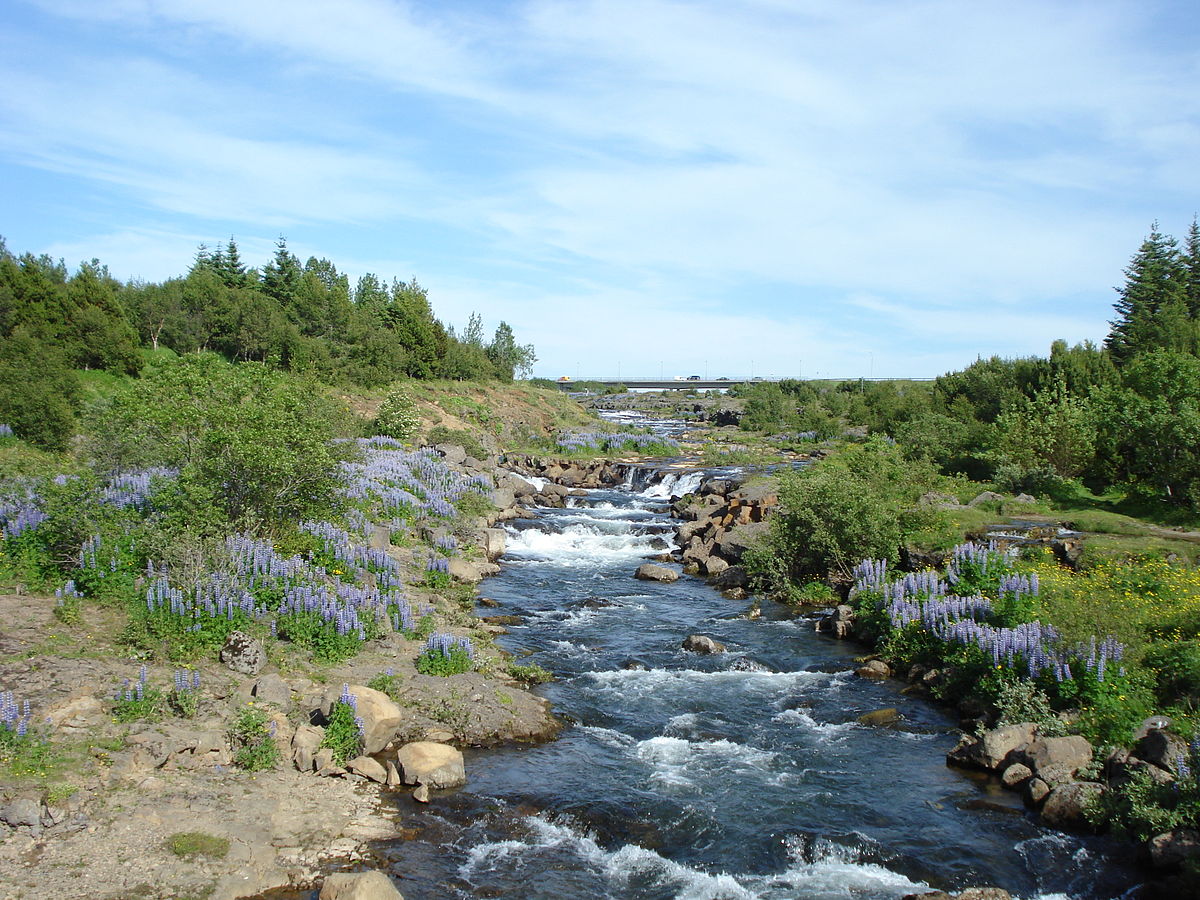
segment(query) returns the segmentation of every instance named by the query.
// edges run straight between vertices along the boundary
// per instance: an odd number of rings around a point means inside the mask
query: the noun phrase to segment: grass
[[[230,848],[230,840],[226,838],[201,832],[178,832],[169,836],[167,840],[167,848],[177,857],[188,859],[203,857],[213,859],[222,859],[226,857]]]

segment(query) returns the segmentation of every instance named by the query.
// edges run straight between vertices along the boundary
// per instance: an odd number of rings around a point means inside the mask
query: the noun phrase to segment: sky
[[[354,279],[367,272],[421,282],[441,320],[460,329],[477,310],[489,330],[504,319],[539,356],[534,373],[542,376],[930,377],[988,356],[1045,355],[1054,339],[1102,341],[1123,270],[1154,222],[1181,238],[1200,205],[1200,3],[1180,2],[889,0],[442,0],[433,3],[390,0],[7,0],[0,13],[0,231],[12,252],[48,253],[72,266],[97,257],[118,277],[154,281],[185,273],[199,245],[235,239],[249,264],[265,264],[281,235],[300,258],[326,257]]]

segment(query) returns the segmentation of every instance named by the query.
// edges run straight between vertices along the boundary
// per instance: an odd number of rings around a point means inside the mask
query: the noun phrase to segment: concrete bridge
[[[589,383],[598,383],[608,385],[622,385],[629,389],[674,390],[707,389],[720,389],[750,382],[774,381],[779,379],[772,378],[736,379],[723,378],[719,379],[689,379],[677,380],[614,378],[587,378],[579,380]],[[556,383],[562,390],[569,391],[575,388],[577,381],[560,379]]]

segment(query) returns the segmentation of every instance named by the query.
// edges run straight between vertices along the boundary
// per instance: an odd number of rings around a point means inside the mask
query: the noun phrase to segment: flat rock
[[[877,727],[890,725],[899,721],[901,717],[896,708],[885,708],[872,711],[859,716],[857,720],[860,724]]]
[[[337,873],[327,876],[320,891],[319,900],[405,900],[384,872],[377,871],[353,873]]]
[[[292,701],[292,692],[290,687],[282,677],[275,673],[268,673],[260,677],[255,683],[252,689],[252,695],[261,702],[271,704],[285,711],[290,708]]]
[[[654,581],[665,583],[670,583],[678,580],[680,576],[678,572],[669,568],[651,563],[645,563],[638,567],[635,573],[635,579]]]
[[[407,785],[422,785],[437,789],[458,787],[467,783],[462,753],[451,745],[426,741],[407,743],[397,752],[397,764],[403,782]]]

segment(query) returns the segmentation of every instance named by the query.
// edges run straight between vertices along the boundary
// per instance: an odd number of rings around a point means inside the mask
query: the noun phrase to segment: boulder
[[[703,563],[703,567],[705,572],[710,578],[714,578],[720,575],[725,571],[730,568],[730,564],[724,559],[718,556],[709,556]]]
[[[324,737],[324,729],[316,726],[300,725],[292,738],[291,746],[293,763],[298,770],[308,773],[313,771],[315,756]]]
[[[635,573],[636,578],[642,580],[655,581],[665,583],[670,583],[678,580],[680,576],[675,570],[651,563],[646,563],[638,567]]]
[[[9,802],[0,813],[0,817],[4,822],[13,827],[22,826],[40,826],[42,817],[42,805],[40,800],[32,798],[16,798]]]
[[[728,529],[717,541],[716,549],[719,554],[732,563],[740,562],[746,550],[757,545],[769,533],[770,525],[766,522],[753,522],[753,523],[737,525]]]
[[[1089,766],[1093,756],[1093,748],[1086,739],[1078,735],[1062,737],[1038,738],[1029,742],[1015,753],[1013,761],[1023,763],[1041,777],[1043,769],[1053,774],[1062,782],[1062,773],[1070,775]]]
[[[445,459],[446,463],[453,465],[457,465],[461,464],[466,460],[467,454],[464,448],[459,445],[448,443],[442,443],[434,446],[434,450]]]
[[[998,502],[1002,503],[1006,499],[1004,495],[991,491],[983,491],[966,504],[970,507],[977,507],[985,503]]]
[[[385,551],[391,548],[391,529],[385,525],[372,524],[370,527],[370,534],[368,540],[369,545],[371,549]]]
[[[1179,828],[1169,832],[1158,835],[1150,839],[1147,844],[1152,864],[1156,869],[1173,869],[1188,861],[1200,859],[1200,831],[1188,828]]]
[[[506,549],[506,533],[503,529],[493,528],[483,530],[483,550],[488,560],[493,562],[500,558],[504,553]]]
[[[227,667],[236,672],[247,675],[257,675],[266,663],[266,655],[262,643],[256,639],[240,631],[233,631],[220,652],[220,659]]]
[[[713,579],[713,583],[718,589],[727,590],[744,589],[748,587],[749,580],[744,567],[740,565],[732,565]]]
[[[1011,900],[1011,895],[1008,891],[995,887],[972,887],[960,891],[956,896],[956,900]]]
[[[890,667],[880,659],[872,659],[867,662],[856,670],[856,674],[860,677],[871,679],[882,680],[890,677],[892,673]]]
[[[830,634],[837,638],[841,639],[851,636],[855,614],[853,608],[845,604],[840,604],[832,611],[818,620],[815,627],[818,632]]]
[[[947,764],[993,771],[1000,769],[1012,752],[1027,745],[1034,739],[1036,728],[1032,723],[1023,723],[986,731],[980,738],[965,736],[960,742],[947,756]],[[1036,766],[1025,764],[1032,770],[1036,770]]]
[[[1043,822],[1051,827],[1060,828],[1091,829],[1091,825],[1086,818],[1085,809],[1090,802],[1103,794],[1105,789],[1102,785],[1092,782],[1076,782],[1055,787],[1046,798],[1041,813]]]
[[[255,683],[252,689],[252,695],[261,702],[273,705],[285,711],[291,707],[291,688],[277,673],[269,673],[260,677]]]
[[[702,654],[716,654],[725,652],[726,649],[724,645],[705,635],[693,634],[684,639],[681,646],[685,650]]]
[[[380,784],[386,784],[388,777],[388,773],[384,766],[376,760],[368,756],[360,756],[347,761],[346,768],[349,772],[360,775]]]
[[[405,900],[384,872],[376,871],[349,873],[334,873],[326,877],[319,895],[319,900]]]
[[[397,752],[397,764],[404,785],[421,785],[437,789],[458,787],[466,783],[465,768],[462,753],[451,745],[426,741],[407,743]]]
[[[380,751],[394,738],[403,720],[403,716],[400,707],[384,693],[361,685],[347,685],[347,689],[356,699],[356,714],[362,720],[364,737],[364,754],[372,754]],[[327,718],[342,692],[340,688],[331,688],[322,699],[321,712]]]
[[[1151,729],[1133,746],[1132,755],[1174,775],[1178,775],[1177,766],[1180,759],[1187,760],[1189,751],[1187,742],[1177,735],[1165,730]]]

